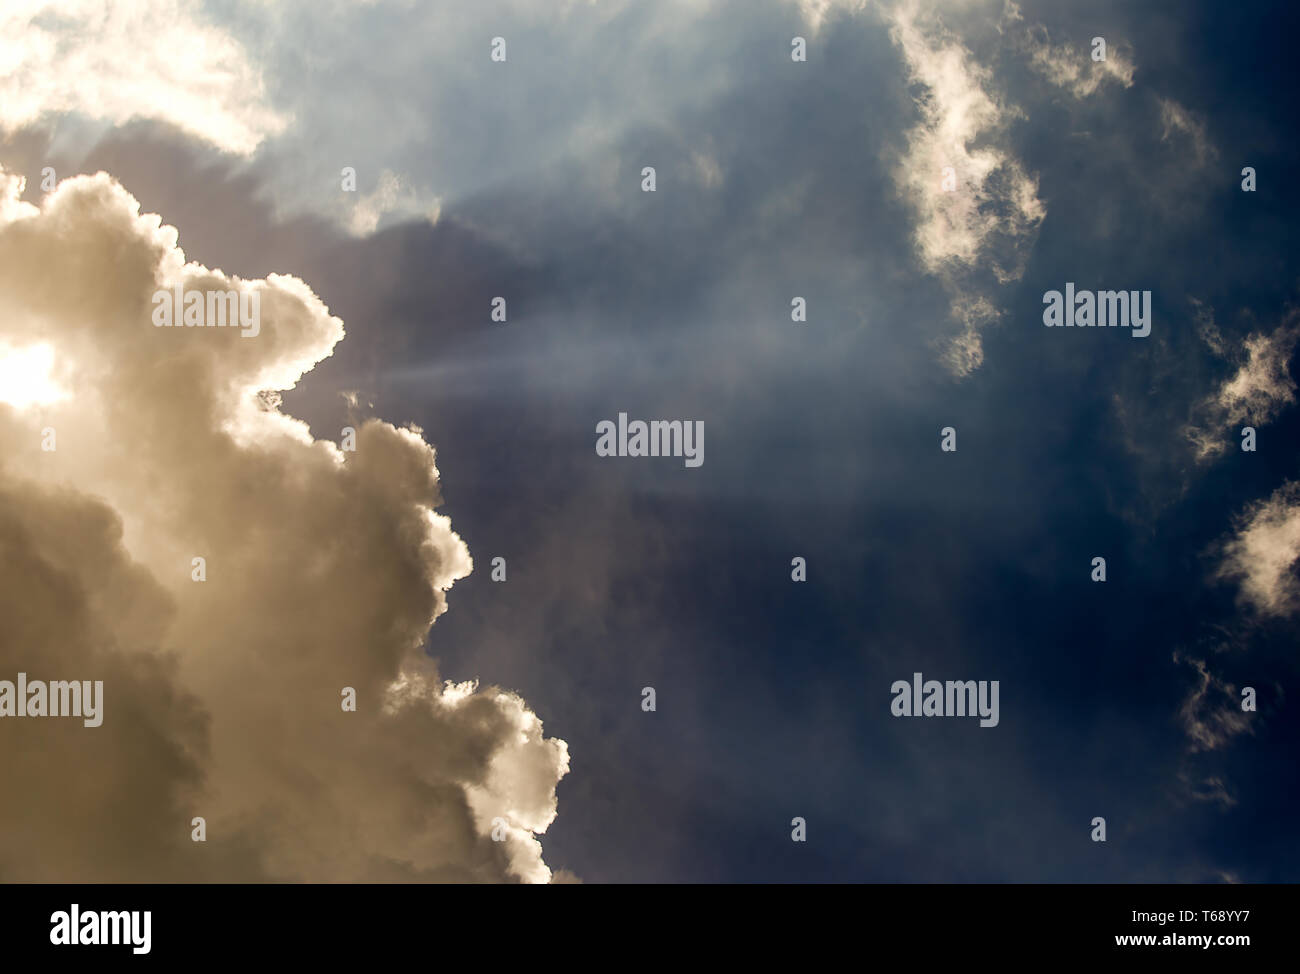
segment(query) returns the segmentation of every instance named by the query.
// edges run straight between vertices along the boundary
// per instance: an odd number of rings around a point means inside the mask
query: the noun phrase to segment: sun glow
[[[22,409],[36,405],[46,405],[67,398],[68,393],[57,384],[52,375],[54,364],[54,350],[50,345],[42,343],[18,349],[0,345],[0,402]]]

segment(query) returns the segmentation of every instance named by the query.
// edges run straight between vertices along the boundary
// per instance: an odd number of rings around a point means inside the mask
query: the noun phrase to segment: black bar
[[[1296,947],[1297,886],[1077,886],[631,886],[534,889],[494,886],[237,886],[30,886],[0,886],[0,935],[6,961],[32,957],[62,965],[116,959],[132,963],[273,959],[338,964],[350,958],[367,963],[414,954],[413,961],[437,966],[463,954],[480,953],[491,966],[605,958],[604,967],[658,957],[664,963],[709,957],[766,960],[787,954],[818,967],[836,953],[856,961],[894,957],[927,965],[939,957],[984,964],[993,959],[1092,958],[1181,963],[1195,956],[1224,961],[1292,956]],[[136,953],[126,927],[120,944],[52,944],[58,913],[70,914],[75,903],[84,926],[86,913],[149,911],[149,953]],[[1117,937],[1155,936],[1154,943],[1117,943]],[[1177,939],[1209,937],[1209,947]]]

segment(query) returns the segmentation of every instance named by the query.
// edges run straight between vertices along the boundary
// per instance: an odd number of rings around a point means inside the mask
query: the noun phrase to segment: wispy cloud
[[[1219,153],[1208,137],[1205,120],[1192,111],[1171,98],[1162,97],[1158,99],[1162,129],[1161,140],[1176,146],[1186,146],[1198,166],[1203,165]]]
[[[1270,421],[1296,400],[1297,387],[1290,374],[1289,365],[1300,339],[1300,315],[1291,312],[1271,333],[1255,332],[1246,337],[1239,348],[1231,346],[1216,326],[1209,309],[1199,305],[1197,312],[1198,328],[1203,341],[1218,357],[1240,362],[1234,373],[1193,408],[1193,418],[1184,431],[1199,461],[1208,460],[1226,451],[1236,427],[1248,423],[1258,427]]]
[[[1236,687],[1221,680],[1211,673],[1206,661],[1194,658],[1184,658],[1178,653],[1174,653],[1174,662],[1185,662],[1196,670],[1199,678],[1198,683],[1180,707],[1180,718],[1191,741],[1191,750],[1195,752],[1221,749],[1234,737],[1250,730],[1249,720],[1241,709],[1241,703]]]
[[[1045,215],[1035,177],[1028,173],[1008,146],[1007,126],[1024,113],[997,93],[991,71],[977,63],[969,49],[931,9],[909,0],[887,9],[891,34],[903,55],[911,80],[921,87],[916,102],[922,118],[906,136],[907,148],[895,169],[896,184],[917,215],[914,239],[923,268],[940,278],[953,296],[953,311],[962,328],[943,353],[944,362],[958,377],[970,373],[982,363],[981,329],[999,316],[995,302],[980,294],[968,273],[984,264],[1001,284],[1020,278],[1028,250]]]
[[[1031,66],[1048,81],[1064,89],[1076,98],[1087,98],[1109,83],[1125,89],[1132,86],[1135,69],[1131,51],[1119,43],[1107,43],[1104,60],[1093,60],[1091,44],[1086,47],[1067,44],[1052,44],[1047,29],[1039,24],[1027,28],[1021,36],[1020,44],[1027,53]]]

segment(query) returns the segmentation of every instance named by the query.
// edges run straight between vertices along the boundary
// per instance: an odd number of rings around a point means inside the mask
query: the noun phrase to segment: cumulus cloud
[[[1294,615],[1300,608],[1300,581],[1296,573],[1296,563],[1300,556],[1300,482],[1288,481],[1267,499],[1252,504],[1238,517],[1234,534],[1221,544],[1217,577],[1239,583],[1241,600],[1262,615],[1279,617]]]
[[[355,453],[314,438],[303,423],[280,412],[276,391],[290,389],[343,338],[343,325],[301,279],[278,275],[247,281],[186,261],[176,234],[105,173],[63,181],[37,208],[20,202],[21,180],[0,172],[0,342],[18,351],[42,342],[53,351],[47,389],[33,383],[21,405],[0,404],[0,599],[0,679],[103,679],[105,716],[101,728],[55,718],[0,719],[5,786],[0,792],[0,876],[6,880],[545,881],[551,877],[537,838],[555,817],[557,783],[569,768],[565,742],[545,737],[538,717],[512,691],[444,681],[422,647],[432,622],[447,609],[447,590],[473,568],[469,551],[441,513],[434,451],[418,431],[371,419],[357,427]],[[233,328],[157,328],[150,319],[153,292],[174,287],[259,294],[261,322],[256,338]],[[189,841],[193,816],[206,818],[207,843]],[[356,692],[356,712],[340,707],[345,686]],[[193,580],[194,557],[205,558],[206,581]]]
[[[250,155],[266,137],[284,130],[288,119],[269,105],[260,71],[243,45],[232,34],[205,21],[200,5],[190,0],[137,0],[107,4],[93,0],[20,0],[0,6],[0,129],[12,130],[60,113],[73,113],[114,125],[142,117],[165,121],[223,150],[240,155]]]
[[[1035,181],[1006,146],[1006,127],[1023,113],[994,91],[991,71],[977,63],[968,48],[935,15],[912,0],[888,8],[889,31],[904,58],[911,81],[920,86],[920,121],[908,132],[906,149],[895,170],[896,185],[918,214],[914,238],[924,269],[939,276],[954,296],[954,314],[963,328],[943,358],[956,375],[966,375],[982,362],[981,328],[998,316],[988,297],[972,297],[975,287],[968,272],[985,263],[1000,284],[1020,278],[1028,248],[1046,214]]]
[[[1288,369],[1300,338],[1300,314],[1291,313],[1270,333],[1255,332],[1245,338],[1240,349],[1233,348],[1219,331],[1207,309],[1200,308],[1197,313],[1200,336],[1217,356],[1239,362],[1236,371],[1195,407],[1192,421],[1185,430],[1199,460],[1204,461],[1222,453],[1241,425],[1248,424],[1258,427],[1272,420],[1284,409],[1295,402],[1297,389]]]

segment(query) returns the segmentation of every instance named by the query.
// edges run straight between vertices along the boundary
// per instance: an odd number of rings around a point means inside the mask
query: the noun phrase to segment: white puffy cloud
[[[1300,482],[1288,481],[1268,498],[1250,505],[1240,517],[1233,535],[1221,544],[1221,559],[1217,576],[1239,583],[1241,600],[1263,616],[1290,616],[1300,610],[1300,582],[1295,565],[1300,557]]]
[[[105,679],[105,720],[94,730],[56,719],[1,720],[0,873],[7,880],[263,879],[333,881],[550,879],[537,837],[555,817],[555,786],[569,766],[565,742],[544,737],[541,723],[514,692],[443,681],[422,648],[431,623],[447,609],[447,589],[473,569],[469,551],[441,513],[434,451],[418,431],[370,419],[356,430],[356,452],[344,452],[280,410],[275,392],[291,388],[343,338],[343,327],[303,281],[282,275],[247,281],[186,261],[175,230],[149,214],[116,182],[103,173],[64,181],[36,207],[17,201],[22,181],[0,173],[0,342],[19,353],[39,343],[51,350],[47,382],[29,382],[20,405],[0,404],[1,588],[12,611],[0,612],[0,680],[22,671],[49,679]],[[151,296],[176,285],[260,295],[260,331],[246,338],[238,328],[154,327]],[[208,843],[189,842],[191,816],[207,819]],[[344,687],[356,690],[356,713],[340,707]],[[191,578],[194,557],[206,559],[206,582]],[[52,429],[57,449],[41,450]]]
[[[246,48],[231,33],[206,21],[198,3],[187,0],[130,0],[108,3],[91,0],[12,0],[0,6],[0,129],[13,129],[65,112],[117,125],[140,117],[165,121],[227,152],[248,156],[267,137],[283,130],[288,119],[269,105],[260,70]]]

